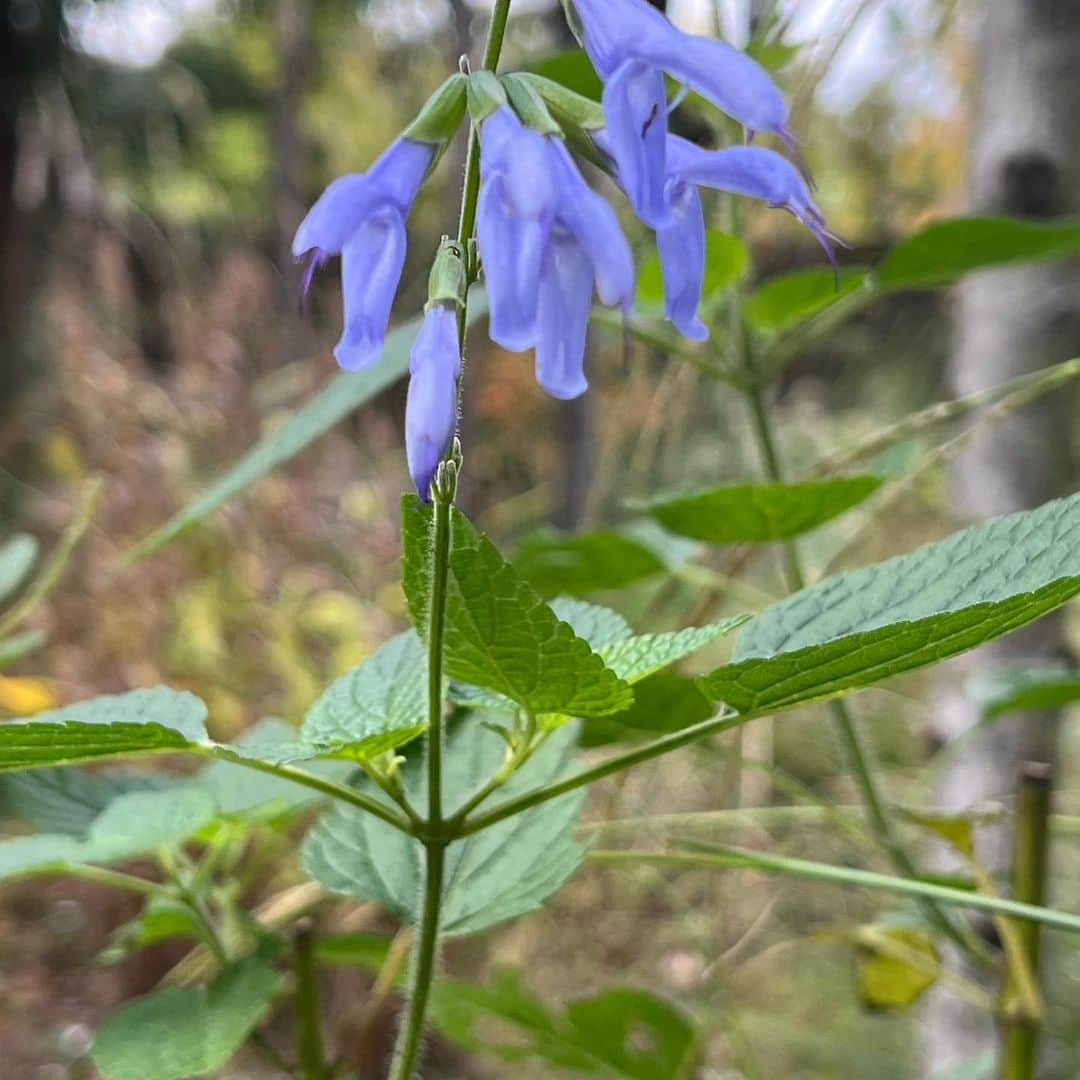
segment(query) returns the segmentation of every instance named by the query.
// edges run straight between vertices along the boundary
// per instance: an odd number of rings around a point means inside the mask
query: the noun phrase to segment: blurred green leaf
[[[547,57],[533,64],[530,69],[533,73],[552,80],[579,94],[596,101],[601,101],[603,85],[586,53],[581,49],[571,49]]]
[[[449,1039],[469,1051],[491,1054],[511,1063],[537,1058],[560,1070],[638,1080],[690,1080],[700,1057],[700,1035],[691,1020],[679,1008],[648,992],[630,988],[612,988],[594,996],[570,1002],[562,1013],[554,1013],[524,987],[520,971],[502,968],[490,988],[455,980],[439,981],[432,999],[432,1021]]]
[[[873,474],[788,483],[735,484],[672,495],[639,505],[666,528],[677,534],[712,543],[765,542],[791,538],[818,527],[868,498],[882,485],[882,478]]]
[[[446,611],[445,660],[448,676],[500,694],[537,714],[555,713],[586,717],[620,711],[632,702],[632,692],[543,601],[460,512],[452,510],[452,541]],[[403,497],[403,583],[410,615],[421,636],[427,632],[431,549],[432,508],[413,495]]]
[[[700,680],[704,692],[744,713],[771,711],[834,696],[946,658],[1011,631],[1060,606],[1080,591],[1080,494],[1029,511],[993,520],[901,557],[826,579],[768,608],[749,623],[736,644],[733,663]]]
[[[857,928],[852,934],[855,947],[856,980],[860,999],[869,1008],[878,1011],[902,1009],[914,1004],[937,980],[941,971],[941,961],[932,937],[926,930],[912,926],[873,924]]]
[[[293,457],[355,410],[407,373],[411,344],[421,324],[421,318],[414,318],[391,332],[386,339],[381,360],[371,368],[359,373],[341,372],[288,420],[270,432],[198,498],[133,547],[124,557],[124,564],[128,565],[154,552],[193,526],[257,480]],[[475,291],[470,296],[468,312],[470,323],[487,310],[482,293]]]
[[[223,1067],[262,1019],[283,985],[269,960],[253,955],[225,969],[207,988],[171,988],[147,995],[120,1009],[105,1021],[95,1039],[90,1055],[105,1080],[177,1080],[208,1075]]]
[[[629,623],[617,612],[604,606],[566,597],[560,597],[551,602],[551,607],[559,619],[569,624],[576,634],[587,642],[594,651],[599,651],[602,647],[632,636],[633,631]]]
[[[385,934],[365,933],[336,933],[332,934],[321,934],[316,937],[314,951],[319,963],[334,966],[359,967],[374,971],[378,971],[386,961],[393,939]]]
[[[445,934],[468,934],[534,911],[565,882],[583,860],[586,848],[572,837],[585,793],[573,792],[450,845],[446,853],[442,923]],[[421,843],[365,813],[340,804],[328,811],[309,834],[303,848],[303,864],[308,874],[330,891],[382,904],[408,926],[417,921],[415,908],[422,894],[423,850]],[[445,813],[452,813],[504,763],[506,743],[473,717],[450,728],[444,752],[443,783]],[[564,771],[576,746],[577,727],[571,723],[558,730],[487,805],[496,806],[500,801],[554,780]],[[408,795],[420,806],[426,803],[426,777],[422,753],[414,752],[401,772]]]
[[[309,710],[300,732],[301,741],[320,752],[351,757],[372,757],[406,743],[426,728],[426,657],[418,636],[411,631],[392,638],[357,666],[333,682]]]
[[[916,288],[948,284],[975,270],[1022,261],[1058,258],[1080,253],[1080,222],[1074,220],[1054,224],[1038,223],[1002,217],[972,217],[942,221],[930,225],[894,246],[874,271],[875,284],[884,289]]]
[[[0,602],[6,601],[20,586],[30,572],[37,557],[39,546],[37,540],[29,534],[19,533],[7,540],[0,548]]]
[[[707,304],[741,278],[749,265],[749,254],[744,244],[736,237],[715,229],[709,229],[706,234],[706,262],[702,293],[702,303]],[[639,270],[637,294],[637,304],[644,309],[662,310],[664,303],[663,277],[658,252],[654,249],[644,260]]]
[[[656,672],[634,686],[635,702],[629,709],[609,717],[593,719],[582,727],[581,746],[594,747],[615,742],[648,738],[679,730],[709,718],[716,712],[716,706],[701,691],[694,680],[671,672]]]
[[[756,329],[769,332],[784,330],[814,315],[866,285],[866,272],[845,269],[841,274],[838,285],[832,269],[815,268],[794,271],[771,278],[758,288],[749,299],[745,308],[747,320]]]
[[[936,835],[968,858],[973,858],[975,853],[975,833],[973,820],[970,815],[900,808],[898,812],[908,821]]]
[[[514,554],[513,567],[543,596],[566,594],[577,595],[602,590],[618,589],[663,572],[666,564],[648,547],[635,539],[612,530],[569,535],[547,532],[533,534],[521,542]]]
[[[801,45],[787,44],[782,41],[765,41],[760,38],[754,38],[747,44],[746,53],[769,71],[777,71],[787,66],[801,52]]]
[[[976,673],[968,680],[967,693],[980,707],[984,718],[989,719],[1016,711],[1058,709],[1080,701],[1080,672],[1060,662],[1034,660],[1004,665]]]

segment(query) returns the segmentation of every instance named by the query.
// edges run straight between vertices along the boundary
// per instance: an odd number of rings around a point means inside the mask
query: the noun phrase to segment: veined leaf
[[[448,846],[446,854],[442,927],[446,934],[469,934],[534,910],[570,876],[584,858],[586,848],[572,838],[584,796],[575,791]],[[331,891],[382,904],[408,925],[415,922],[423,878],[423,848],[419,842],[369,815],[341,804],[328,811],[309,835],[302,851],[306,872]],[[443,783],[445,812],[450,815],[502,764],[507,749],[502,739],[471,717],[450,729],[444,754]],[[564,770],[576,744],[576,725],[565,725],[511,779],[492,804],[553,780]],[[418,806],[426,804],[426,773],[422,766],[422,754],[413,753],[401,773],[406,789]]]
[[[356,667],[333,682],[309,710],[300,733],[302,743],[325,754],[345,754],[350,757],[372,757],[403,744],[426,728],[426,656],[416,633],[411,631],[390,639]]]
[[[341,372],[287,421],[269,433],[200,496],[130,550],[125,557],[125,563],[129,564],[151,554],[183,533],[257,480],[293,457],[351,413],[407,373],[411,346],[422,322],[418,316],[387,334],[380,362],[362,372]],[[481,290],[474,290],[470,297],[468,315],[470,322],[481,316],[487,309]]]
[[[101,697],[53,711],[38,714],[34,719],[0,723],[0,771],[69,763],[117,756],[188,749],[192,743],[204,744],[209,742],[205,726],[206,707],[195,695],[163,687]]]
[[[771,278],[755,291],[746,305],[746,316],[751,325],[757,329],[768,332],[782,331],[820,312],[866,285],[865,271],[844,270],[838,286],[832,269],[816,268],[794,271]]]
[[[666,528],[678,534],[713,543],[764,542],[791,538],[818,527],[866,499],[882,485],[882,478],[874,474],[797,482],[728,485],[666,497],[645,504],[643,508]]]
[[[1080,591],[1080,494],[965,530],[913,553],[824,580],[770,607],[751,621],[736,644],[733,663],[700,680],[705,693],[745,714],[781,709],[834,696],[946,658],[1011,631],[1058,607]]]
[[[691,654],[717,638],[724,636],[745,623],[751,616],[741,615],[700,627],[690,627],[679,631],[638,635],[613,642],[600,648],[599,653],[609,668],[631,685]]]
[[[256,954],[232,965],[216,977],[208,988],[171,988],[142,997],[108,1017],[98,1033],[90,1054],[105,1080],[177,1080],[208,1075],[225,1066],[265,1014],[283,984],[269,960]]]
[[[446,609],[445,664],[450,677],[496,692],[537,714],[554,713],[585,717],[610,714],[627,707],[632,701],[632,692],[520,577],[495,548],[461,513],[452,510],[452,539]],[[403,584],[412,621],[422,637],[427,633],[431,550],[432,508],[413,495],[403,497]]]

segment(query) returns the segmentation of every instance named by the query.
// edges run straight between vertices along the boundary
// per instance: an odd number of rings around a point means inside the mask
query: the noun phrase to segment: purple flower
[[[545,137],[523,125],[509,108],[504,105],[485,120],[482,127],[481,166],[482,184],[478,201],[477,234],[487,279],[490,305],[490,334],[494,341],[516,352],[531,347],[535,338],[540,273],[554,209],[554,196]]]
[[[298,228],[292,247],[295,258],[309,257],[302,288],[305,294],[315,270],[334,255],[342,255],[345,330],[334,351],[341,368],[356,372],[378,361],[404,262],[406,245],[405,218],[437,150],[436,145],[402,137],[393,142],[365,173],[345,175],[332,182],[314,204]]]
[[[677,181],[705,186],[766,201],[771,207],[786,209],[814,234],[835,269],[836,261],[833,242],[842,243],[838,237],[826,227],[823,215],[813,201],[807,183],[796,167],[779,153],[765,148],[748,146],[733,146],[718,150],[708,150],[677,136],[669,136],[667,149],[669,177]]]
[[[748,56],[715,39],[682,33],[645,0],[572,0],[583,28],[583,44],[605,86],[603,99],[610,151],[635,210],[643,221],[656,229],[670,224],[670,212],[665,202],[667,107],[662,75],[663,71],[692,88],[751,131],[774,132],[790,146],[793,142],[787,123],[787,103],[763,68]]]
[[[706,260],[704,219],[699,192],[696,186],[675,179],[668,186],[672,215],[670,224],[656,231],[656,235],[665,291],[665,315],[683,335],[694,340],[705,340],[709,331],[697,314],[703,286]]]
[[[435,303],[430,306],[411,350],[409,383],[405,417],[406,451],[409,470],[421,499],[428,500],[430,486],[438,466],[450,446],[457,423],[457,379],[460,372],[460,353],[456,312],[453,304]]]
[[[587,387],[583,369],[586,333],[594,286],[602,303],[629,308],[634,294],[634,271],[631,253],[613,210],[603,198],[589,188],[561,139],[526,129],[508,108],[501,108],[485,120],[482,129],[482,186],[478,210],[478,239],[490,298],[492,339],[513,351],[536,348],[537,378],[543,388],[556,397],[569,398],[581,394]]]

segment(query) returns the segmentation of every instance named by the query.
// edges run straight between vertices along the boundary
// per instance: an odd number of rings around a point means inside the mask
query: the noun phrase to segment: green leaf
[[[535,910],[573,873],[584,857],[585,849],[572,835],[583,803],[583,792],[573,792],[448,846],[446,856],[442,930],[448,934],[472,933]],[[406,924],[414,924],[423,880],[423,849],[419,842],[369,815],[340,804],[329,810],[305,839],[302,862],[309,875],[331,891],[382,904]],[[472,717],[450,729],[444,754],[443,787],[445,813],[451,814],[504,763],[506,748],[503,740]],[[575,748],[576,724],[565,725],[515,774],[489,806],[551,781],[563,772]],[[403,784],[416,805],[426,804],[426,773],[421,752],[412,753],[402,771]]]
[[[172,940],[179,937],[199,941],[202,932],[191,912],[187,906],[167,896],[151,896],[144,907],[135,918],[120,926],[113,934],[109,944],[98,956],[99,962],[107,965],[120,963],[130,956],[163,941]]]
[[[223,1068],[259,1022],[282,987],[282,981],[267,958],[251,956],[227,968],[206,988],[171,988],[142,997],[109,1017],[98,1032],[90,1055],[105,1080],[178,1080],[207,1075]]]
[[[570,1002],[562,1013],[552,1012],[523,985],[520,970],[500,969],[491,988],[454,979],[437,982],[432,999],[432,1022],[451,1040],[468,1051],[491,1054],[511,1063],[537,1057],[556,1069],[636,1080],[689,1080],[700,1056],[700,1035],[684,1012],[653,994],[632,988],[612,988],[592,997]]]
[[[1001,217],[970,217],[939,222],[929,226],[893,247],[874,273],[877,284],[884,289],[913,288],[947,284],[974,270],[1028,260],[1060,258],[1080,252],[1080,222],[1070,221],[1054,224],[1038,223]]]
[[[934,834],[946,842],[967,858],[975,858],[975,829],[971,814],[936,812],[899,808],[899,812],[906,820]]]
[[[58,833],[80,838],[85,838],[91,824],[113,800],[126,793],[145,790],[160,790],[176,783],[175,779],[160,773],[143,773],[115,770],[93,773],[77,767],[69,766],[13,772],[0,775],[0,786],[9,812],[39,833]]]
[[[406,743],[426,728],[426,655],[416,633],[409,631],[388,641],[356,667],[333,682],[309,710],[301,730],[301,741],[319,752],[369,758]]]
[[[701,686],[714,700],[723,701],[744,714],[771,711],[831,697],[946,658],[1011,631],[1060,606],[1080,591],[1080,494],[1030,511],[996,519],[901,557],[826,579],[772,606],[751,621],[736,644],[733,663],[702,679]]]
[[[860,998],[867,1007],[876,1011],[902,1009],[914,1004],[937,980],[941,971],[940,957],[932,936],[924,929],[914,926],[872,924],[857,928],[852,935],[855,945],[856,981]]]
[[[104,696],[60,709],[41,713],[31,720],[0,723],[0,771],[70,763],[115,756],[188,749],[192,743],[205,744],[209,742],[205,726],[206,706],[191,693],[158,687]]]
[[[602,96],[603,85],[586,53],[581,49],[571,49],[547,57],[533,64],[530,70],[534,73],[557,83],[578,94],[599,102]]]
[[[1080,672],[1060,662],[1032,660],[1002,665],[990,670],[977,672],[968,680],[967,693],[980,706],[984,718],[989,719],[1017,711],[1059,709],[1080,701]]]
[[[700,627],[690,627],[679,631],[640,635],[613,642],[600,648],[599,653],[609,668],[631,685],[691,654],[717,638],[724,636],[745,623],[751,616],[741,615]]]
[[[37,541],[32,535],[25,533],[18,533],[5,542],[0,548],[0,602],[7,600],[21,585],[29,573],[37,557],[39,546]]]
[[[452,513],[452,543],[446,604],[445,663],[448,676],[500,694],[537,714],[554,713],[586,717],[613,713],[630,705],[633,693],[574,632],[557,616],[515,572],[488,539],[477,531],[456,509]],[[413,495],[403,497],[403,584],[412,621],[423,637],[428,625],[432,508]]]
[[[608,607],[566,597],[560,597],[551,602],[551,607],[559,619],[566,623],[596,651],[615,642],[632,636],[632,628],[622,615]]]
[[[646,504],[642,507],[666,528],[681,535],[713,543],[764,542],[791,538],[816,528],[863,501],[882,485],[882,478],[873,474],[801,482],[728,485],[665,497]]]
[[[359,967],[378,972],[389,955],[393,939],[385,934],[357,933],[320,934],[316,937],[314,951],[319,962],[330,966]]]
[[[699,689],[695,680],[670,672],[657,672],[634,686],[635,701],[631,708],[613,716],[595,719],[583,726],[581,745],[590,748],[615,742],[643,740],[682,729],[715,715],[716,707]]]
[[[380,363],[359,373],[342,372],[284,423],[274,428],[206,491],[162,526],[139,542],[125,557],[125,565],[151,554],[189,529],[257,480],[293,457],[351,413],[407,373],[411,344],[423,320],[417,317],[395,329],[386,338]],[[477,291],[469,298],[468,315],[470,322],[481,316],[487,308],[482,294]]]
[[[80,861],[81,843],[70,836],[54,834],[17,837],[0,841],[0,879],[52,869],[61,869],[66,866]]]
[[[555,596],[561,594],[579,595],[600,590],[618,589],[661,573],[666,569],[664,561],[646,545],[633,538],[610,530],[572,535],[565,535],[549,532],[533,534],[519,545],[513,561],[514,568],[543,596]]]
[[[795,271],[773,277],[753,293],[746,304],[746,316],[751,326],[758,330],[774,333],[787,329],[821,312],[843,298],[866,286],[866,274],[862,271],[844,270],[837,285],[833,270],[816,268]]]
[[[740,279],[746,271],[749,261],[749,254],[744,244],[735,236],[710,228],[706,234],[706,264],[702,292],[702,303],[707,304]],[[644,310],[662,310],[664,305],[664,292],[663,277],[658,252],[654,249],[641,265],[638,278],[637,303]]]
[[[274,761],[305,759],[317,753],[296,740],[296,729],[281,720],[265,719],[246,731],[232,744],[218,748],[221,753],[230,755],[228,759],[212,762],[193,778],[193,782],[211,794],[220,814],[228,816],[272,813],[299,810],[324,796],[310,788],[273,774],[255,770],[237,762],[235,757]],[[343,782],[353,768],[349,762],[332,760],[308,763],[306,771]]]

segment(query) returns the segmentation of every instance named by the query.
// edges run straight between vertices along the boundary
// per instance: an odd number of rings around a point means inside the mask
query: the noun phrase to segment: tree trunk
[[[982,6],[970,180],[974,212],[1043,220],[1076,212],[1080,181],[1080,0],[992,0]],[[967,394],[1080,353],[1080,266],[1073,262],[1011,266],[974,275],[959,289],[951,376],[957,394]],[[981,519],[1033,507],[1068,491],[1073,468],[1069,450],[1076,418],[1071,397],[1050,395],[979,434],[955,465],[952,485],[955,507],[965,516]],[[1011,796],[1021,761],[1053,761],[1057,719],[1051,712],[1027,713],[997,720],[972,737],[941,776],[937,793],[941,805],[955,809]],[[932,741],[942,746],[978,724],[979,712],[963,688],[969,674],[1028,659],[1043,660],[1061,655],[1064,648],[1060,621],[1049,619],[967,656],[947,669],[931,725]],[[940,991],[929,1004],[925,1031],[930,1072],[985,1054],[994,1046],[994,1021]],[[987,836],[979,854],[991,870],[1000,870],[1006,862],[1010,839],[1004,831]]]

